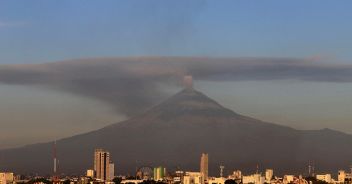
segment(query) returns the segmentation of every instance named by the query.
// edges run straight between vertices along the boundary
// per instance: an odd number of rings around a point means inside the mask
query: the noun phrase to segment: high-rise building
[[[206,153],[202,153],[201,157],[200,166],[200,171],[203,175],[204,182],[205,181],[209,180],[208,179],[208,154]]]
[[[94,159],[94,165],[95,177],[98,179],[106,181],[110,181],[113,179],[111,178],[110,177],[110,156],[109,152],[105,151],[102,149],[97,149],[95,150]]]
[[[154,180],[157,181],[164,180],[162,179],[166,176],[165,175],[166,168],[165,168],[161,166],[154,168],[153,172],[154,176]]]
[[[114,170],[115,172],[114,167],[115,166],[114,163],[110,162],[109,167],[109,176],[110,180],[113,180],[115,176]]]

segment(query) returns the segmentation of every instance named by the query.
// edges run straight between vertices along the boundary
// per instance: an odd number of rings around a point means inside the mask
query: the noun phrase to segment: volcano
[[[223,165],[228,173],[235,169],[240,169],[245,172],[254,172],[258,164],[260,169],[273,168],[276,173],[299,173],[304,174],[308,172],[308,163],[314,163],[316,172],[335,172],[339,169],[349,166],[352,154],[352,135],[328,129],[316,130],[299,130],[262,121],[238,114],[224,107],[200,92],[192,88],[186,88],[160,104],[131,119],[111,125],[95,131],[67,138],[57,141],[58,157],[60,161],[59,171],[68,174],[83,174],[85,169],[93,168],[93,153],[95,148],[102,148],[109,151],[115,164],[116,172],[120,174],[135,174],[136,168],[145,166],[149,167],[163,165],[170,171],[178,169],[189,170],[199,170],[200,155],[204,152],[209,153],[209,165],[210,175],[218,175],[219,165]],[[50,174],[52,166],[51,152],[53,143],[49,142],[0,151],[0,170],[9,170],[18,173],[29,173]]]

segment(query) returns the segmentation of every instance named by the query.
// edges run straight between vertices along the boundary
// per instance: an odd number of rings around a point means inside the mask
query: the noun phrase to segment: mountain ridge
[[[199,157],[202,152],[209,152],[210,174],[217,173],[219,163],[230,169],[242,169],[246,172],[254,170],[257,164],[266,167],[274,168],[278,172],[295,172],[304,173],[308,161],[314,161],[321,171],[328,171],[340,169],[349,165],[349,157],[352,153],[351,143],[352,139],[351,135],[328,129],[306,131],[266,122],[238,114],[224,107],[202,93],[192,88],[186,88],[163,102],[153,107],[141,114],[130,119],[107,126],[97,130],[66,138],[57,141],[58,155],[61,165],[60,172],[81,174],[85,169],[92,168],[93,150],[99,146],[110,151],[112,158],[117,165],[117,173],[133,173],[136,167],[147,165],[163,165],[172,170],[178,167],[189,170],[199,170]],[[51,142],[31,145],[19,148],[7,150],[0,150],[0,169],[9,169],[19,173],[27,172],[50,173],[51,163]],[[345,152],[336,152],[343,149]]]

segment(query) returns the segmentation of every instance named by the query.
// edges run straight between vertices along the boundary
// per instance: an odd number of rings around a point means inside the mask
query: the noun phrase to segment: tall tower
[[[102,149],[96,149],[94,155],[94,169],[96,178],[99,179],[106,181],[110,181],[111,180],[110,175],[110,156],[109,152],[105,151]]]
[[[200,171],[202,174],[204,178],[204,181],[207,181],[208,179],[208,154],[206,153],[202,153],[201,157],[200,166]]]
[[[222,165],[220,165],[220,175],[221,179],[223,176],[223,172],[225,167]]]

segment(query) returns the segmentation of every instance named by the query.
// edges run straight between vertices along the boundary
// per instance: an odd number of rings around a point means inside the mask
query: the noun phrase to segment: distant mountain
[[[254,172],[258,163],[260,169],[273,168],[276,173],[307,173],[308,162],[315,163],[316,172],[337,172],[337,169],[348,167],[352,160],[352,135],[346,134],[329,129],[304,131],[261,121],[238,114],[222,106],[202,93],[190,88],[187,88],[142,114],[131,119],[111,125],[95,131],[57,141],[58,155],[60,162],[60,172],[71,174],[82,174],[85,169],[92,168],[93,162],[93,152],[95,148],[103,148],[111,152],[117,173],[134,174],[136,167],[165,165],[170,171],[178,168],[188,170],[199,170],[200,155],[203,151],[209,153],[210,175],[218,175],[218,168],[220,164],[225,165],[225,171],[230,172],[235,169],[241,169],[246,172]],[[50,174],[52,167],[52,143],[42,143],[19,148],[0,151],[0,170],[10,170],[19,173],[31,173]]]

